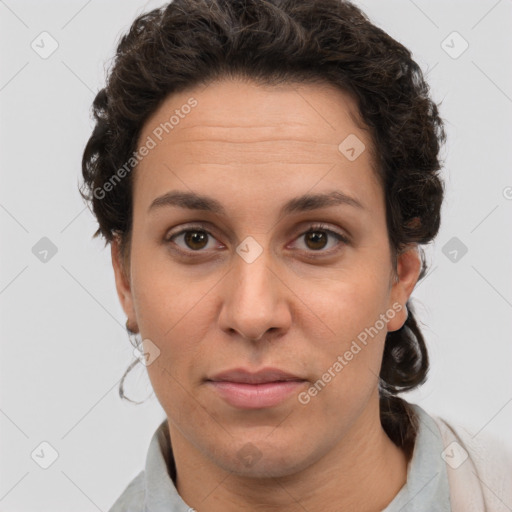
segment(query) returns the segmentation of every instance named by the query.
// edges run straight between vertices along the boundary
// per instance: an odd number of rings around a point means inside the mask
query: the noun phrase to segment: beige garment
[[[436,416],[430,414],[440,429],[445,449],[443,453],[446,463],[450,493],[450,497],[452,512],[512,512],[512,450],[510,446],[502,445],[498,439],[487,435],[483,432],[473,436],[461,427],[457,427]]]

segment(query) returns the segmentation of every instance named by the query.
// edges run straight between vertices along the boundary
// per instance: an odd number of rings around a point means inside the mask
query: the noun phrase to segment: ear
[[[397,311],[396,315],[388,321],[388,331],[391,332],[400,329],[407,319],[407,313],[406,304],[416,284],[420,274],[422,264],[420,255],[417,244],[414,244],[409,246],[397,256],[397,274],[396,278],[393,282],[391,290],[389,307]],[[397,308],[399,304],[402,308]]]
[[[133,298],[132,296],[130,280],[125,264],[122,257],[120,246],[120,240],[118,236],[115,236],[111,243],[111,255],[115,278],[116,289],[122,307],[127,317],[128,324],[134,332],[138,332]]]

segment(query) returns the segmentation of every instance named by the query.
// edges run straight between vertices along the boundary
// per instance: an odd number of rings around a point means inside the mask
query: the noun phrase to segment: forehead
[[[139,147],[151,139],[155,145],[138,165],[135,175],[135,187],[146,205],[166,188],[193,188],[200,193],[210,192],[222,183],[228,196],[234,190],[258,193],[271,186],[275,192],[291,190],[295,182],[299,188],[310,187],[321,180],[323,185],[339,186],[341,182],[357,196],[375,182],[372,141],[368,133],[361,126],[356,102],[353,96],[328,84],[283,84],[276,86],[263,86],[247,81],[229,79],[211,83],[168,96],[145,124],[139,139]],[[345,151],[353,149],[360,154],[354,159]]]
[[[222,136],[224,130],[232,142],[255,139],[259,133],[278,139],[292,130],[296,138],[311,142],[336,144],[349,134],[347,130],[369,140],[367,133],[362,127],[355,97],[347,91],[341,90],[328,83],[308,84],[287,83],[276,85],[261,85],[248,80],[234,79],[223,79],[211,83],[206,86],[199,86],[174,94],[170,94],[148,120],[143,127],[140,138],[153,134],[158,138],[163,138],[164,145],[172,132],[172,143],[189,140],[196,135],[206,134],[215,129],[216,134]],[[191,102],[196,104],[190,107]]]

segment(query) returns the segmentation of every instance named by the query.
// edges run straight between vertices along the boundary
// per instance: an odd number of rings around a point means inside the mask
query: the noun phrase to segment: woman
[[[156,395],[167,417],[152,437],[144,470],[131,482],[110,511],[335,511],[400,511],[497,510],[511,501],[510,458],[499,459],[496,447],[486,443],[484,452],[469,435],[396,396],[425,382],[428,369],[427,350],[408,298],[426,270],[421,247],[438,233],[443,192],[438,154],[445,137],[444,126],[421,71],[408,50],[374,25],[352,3],[336,0],[297,2],[282,0],[179,0],[137,18],[120,43],[107,83],[94,100],[95,129],[83,154],[84,199],[90,201],[102,235],[110,245],[118,295],[127,317],[127,331],[140,350]]]

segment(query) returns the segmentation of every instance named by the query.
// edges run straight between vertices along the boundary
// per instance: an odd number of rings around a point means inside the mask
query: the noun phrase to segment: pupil
[[[317,249],[322,248],[325,246],[325,236],[326,235],[321,232],[317,231],[313,232],[309,232],[309,241],[313,241],[313,244],[320,242],[320,247],[316,246],[312,247]],[[322,245],[322,241],[324,242]]]
[[[204,247],[204,243],[201,246],[201,241],[205,243],[206,239],[206,234],[203,232],[195,231],[191,231],[186,234],[186,243],[193,248],[198,248],[193,245],[198,242],[200,246],[199,248],[200,248]]]

